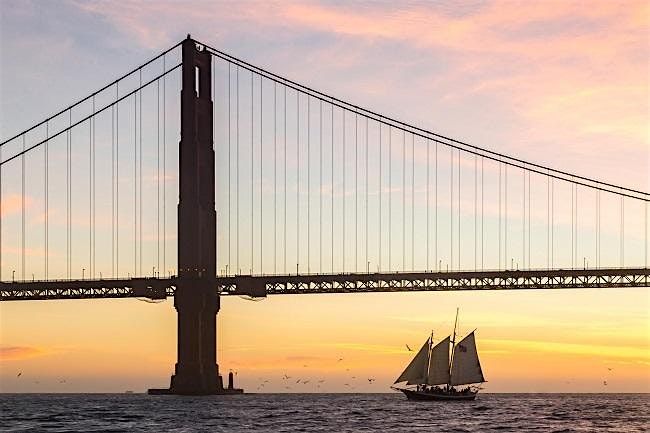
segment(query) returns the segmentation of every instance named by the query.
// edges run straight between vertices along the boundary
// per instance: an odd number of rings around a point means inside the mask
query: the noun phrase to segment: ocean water
[[[399,393],[387,394],[251,394],[228,396],[191,397],[132,394],[0,394],[0,431],[7,432],[378,432],[513,432],[528,431],[553,432],[650,432],[650,394],[482,394],[473,402],[411,402]]]

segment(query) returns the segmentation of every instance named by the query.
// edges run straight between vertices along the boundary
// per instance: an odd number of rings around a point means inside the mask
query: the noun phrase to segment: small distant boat
[[[474,400],[480,389],[480,385],[485,382],[478,355],[474,334],[475,330],[456,343],[456,330],[458,318],[457,310],[453,336],[448,336],[434,345],[432,333],[401,375],[397,379],[394,384],[405,384],[401,387],[390,387],[394,389],[403,392],[409,400],[435,400],[439,401],[458,400]]]

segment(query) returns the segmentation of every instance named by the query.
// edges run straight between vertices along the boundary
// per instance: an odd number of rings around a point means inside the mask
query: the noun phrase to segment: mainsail
[[[425,382],[429,385],[437,385],[449,383],[449,354],[450,338],[449,336],[438,343],[431,351],[431,357],[429,365],[427,381]]]
[[[451,385],[460,385],[483,382],[485,381],[481,368],[479,360],[475,341],[474,332],[472,332],[454,346],[453,359],[451,371]]]
[[[394,383],[398,383],[406,381],[409,385],[426,383],[427,369],[429,357],[429,338],[427,340],[411,362]]]

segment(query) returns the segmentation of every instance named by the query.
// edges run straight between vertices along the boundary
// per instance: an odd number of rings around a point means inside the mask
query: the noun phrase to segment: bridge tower
[[[219,296],[216,290],[216,223],[215,200],[215,156],[213,146],[213,102],[211,98],[211,55],[198,47],[196,42],[189,37],[182,43],[181,137],[179,148],[178,256],[178,275],[174,303],[178,315],[177,344],[177,364],[168,390],[150,390],[150,393],[162,393],[192,395],[201,395],[227,393],[223,386],[216,357],[216,316],[220,308]]]

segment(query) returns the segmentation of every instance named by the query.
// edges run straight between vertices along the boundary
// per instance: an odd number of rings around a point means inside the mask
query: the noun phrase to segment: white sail
[[[450,338],[449,336],[438,343],[432,350],[428,373],[427,384],[430,385],[437,385],[449,383],[449,354]]]
[[[483,382],[485,381],[481,368],[478,356],[474,334],[474,331],[459,342],[454,349],[452,366],[451,371],[451,385],[460,385]]]
[[[429,357],[429,340],[427,340],[408,366],[406,368],[394,383],[406,382],[410,385],[415,384],[422,384],[426,383],[427,369]]]

